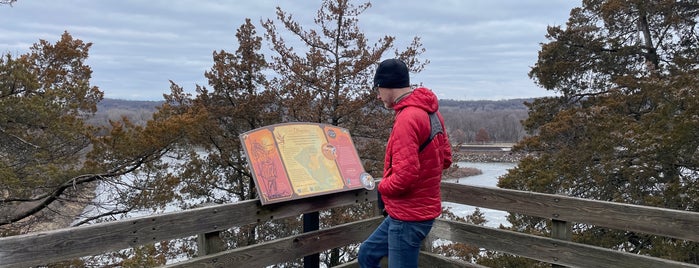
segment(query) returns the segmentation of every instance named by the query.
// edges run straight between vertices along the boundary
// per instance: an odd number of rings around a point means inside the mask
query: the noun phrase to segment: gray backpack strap
[[[420,146],[419,151],[420,153],[427,145],[431,144],[430,143],[436,135],[440,133],[444,133],[441,122],[440,123],[439,118],[436,111],[432,113],[428,113],[429,118],[431,131],[429,138]]]

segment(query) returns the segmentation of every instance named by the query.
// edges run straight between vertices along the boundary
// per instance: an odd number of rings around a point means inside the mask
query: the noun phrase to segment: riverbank
[[[516,153],[509,151],[460,151],[453,154],[455,162],[487,162],[485,163],[493,162],[512,163],[516,163],[520,161],[525,155],[521,153]]]
[[[480,169],[468,167],[459,167],[454,165],[446,171],[443,175],[443,179],[455,179],[469,177],[473,176],[480,175],[483,173]]]
[[[522,158],[524,154],[514,153],[507,151],[460,151],[453,154],[454,162],[486,163],[518,163]],[[461,167],[453,166],[444,173],[444,179],[453,179],[464,178],[482,175],[483,171],[477,168],[471,167]]]
[[[498,182],[500,177],[504,175],[511,169],[516,167],[517,163],[493,162],[457,162],[456,165],[463,168],[469,168],[478,169],[483,174],[453,179],[444,179],[448,182],[481,187],[497,187]],[[509,213],[505,211],[501,211],[487,208],[480,207],[479,209],[486,219],[485,226],[494,228],[498,228],[501,224],[504,226],[511,226],[507,219]],[[458,203],[444,202],[443,207],[447,209],[455,215],[459,217],[467,217],[471,215],[475,212],[476,207]]]

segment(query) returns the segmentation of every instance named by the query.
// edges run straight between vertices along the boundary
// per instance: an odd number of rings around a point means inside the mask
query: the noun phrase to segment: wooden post
[[[552,219],[552,232],[551,234],[552,238],[557,239],[569,241],[573,240],[572,239],[572,225],[571,223],[567,221],[563,221],[555,219]],[[562,267],[566,267],[564,266],[559,265],[555,264],[552,264],[552,267],[555,268]]]
[[[197,239],[197,250],[198,256],[203,256],[220,252],[225,250],[226,246],[224,242],[220,236],[220,231],[207,232],[209,233],[198,234]],[[213,203],[205,203],[197,205],[197,207],[204,207],[216,205]]]
[[[433,247],[435,242],[438,238],[430,232],[423,240],[423,242],[421,245],[421,251],[424,251],[432,253],[433,251]]]
[[[198,255],[201,256],[217,253],[225,250],[225,244],[220,237],[220,231],[214,231],[216,232],[211,232],[198,235],[197,241],[198,251]]]

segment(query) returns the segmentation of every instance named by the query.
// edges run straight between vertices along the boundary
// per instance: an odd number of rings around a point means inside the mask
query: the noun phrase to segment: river
[[[497,182],[499,177],[507,173],[508,169],[514,168],[517,163],[495,162],[457,162],[458,167],[466,167],[475,168],[481,170],[482,174],[463,178],[444,180],[451,182],[456,182],[461,184],[488,187],[497,187]],[[101,204],[101,206],[86,206],[84,213],[89,216],[96,215],[105,211],[105,209],[114,209],[120,205],[114,203],[116,191],[103,183],[99,185],[96,190],[97,196],[94,200]],[[506,219],[508,212],[484,208],[480,208],[487,221],[485,225],[489,227],[497,227],[501,224],[504,226],[510,226],[510,224]],[[470,215],[475,211],[475,207],[456,203],[444,202],[443,206],[458,216],[463,217]],[[153,214],[154,211],[147,210],[141,211],[131,211],[128,217],[133,217]],[[161,212],[167,212],[181,210],[173,205],[168,205]],[[123,177],[128,181],[134,180],[133,176],[129,175]],[[75,223],[82,219],[76,219]],[[120,187],[112,185],[111,187]]]
[[[481,170],[482,174],[463,178],[446,180],[450,182],[456,182],[460,184],[477,186],[492,187],[497,187],[498,178],[506,173],[517,165],[516,163],[509,163],[497,162],[493,163],[473,162],[459,162],[456,164],[460,167],[466,167],[475,168]],[[504,226],[508,226],[512,225],[506,219],[508,212],[484,208],[479,208],[487,221],[485,226],[498,228],[501,224]],[[443,206],[447,208],[457,216],[464,217],[472,214],[475,210],[474,206],[448,202],[444,202]]]

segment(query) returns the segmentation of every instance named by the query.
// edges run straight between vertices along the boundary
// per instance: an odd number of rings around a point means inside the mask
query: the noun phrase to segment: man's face
[[[383,102],[385,108],[390,109],[393,107],[393,100],[391,92],[391,89],[376,87],[375,89],[377,92],[377,99],[378,99]]]

